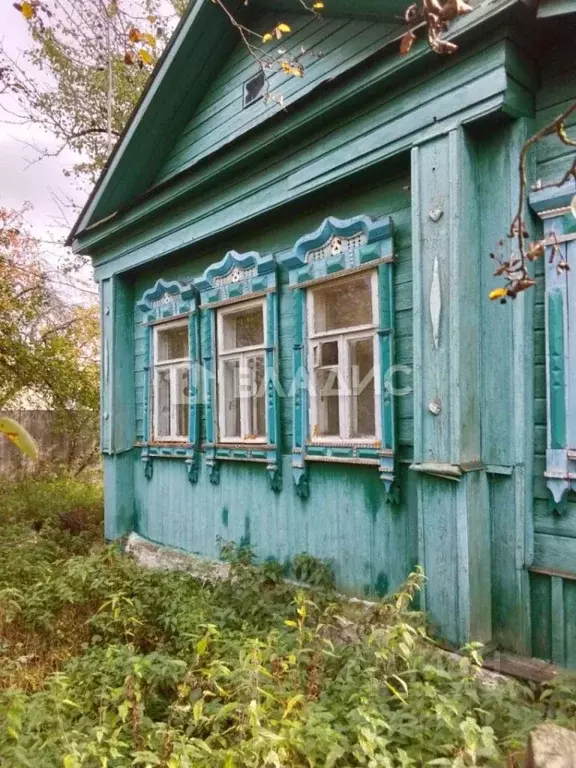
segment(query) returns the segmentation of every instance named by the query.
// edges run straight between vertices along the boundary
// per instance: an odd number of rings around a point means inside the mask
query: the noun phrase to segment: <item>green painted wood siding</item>
[[[535,504],[534,512],[535,534],[554,535],[576,537],[576,497],[573,493],[569,498],[567,513],[561,516],[551,514],[549,507],[550,494],[546,486],[544,475],[546,462],[546,351],[544,269],[540,262],[537,267],[538,284],[536,288],[534,325],[535,363],[534,389],[536,422],[535,427],[535,484],[534,488]],[[576,75],[574,68],[572,50],[564,46],[562,37],[548,52],[543,60],[541,78],[542,84],[537,96],[537,128],[550,121],[573,101],[576,90]],[[574,148],[563,145],[556,137],[548,137],[537,148],[537,158],[536,177],[548,181],[559,178],[569,167],[574,155]],[[573,136],[576,116],[572,115],[568,122]],[[576,562],[570,569],[567,564],[566,570],[576,571]],[[572,22],[572,29],[576,34],[576,25]]]
[[[293,488],[291,464],[292,420],[291,401],[287,398],[281,400],[281,423],[284,489],[279,495],[271,492],[263,466],[243,463],[222,463],[220,487],[211,486],[203,459],[198,485],[189,485],[183,461],[155,460],[153,480],[146,481],[140,462],[135,460],[136,530],[147,538],[210,556],[218,555],[217,535],[229,540],[250,541],[260,558],[273,557],[283,562],[303,551],[337,559],[341,586],[359,594],[387,592],[398,584],[416,562],[415,523],[411,516],[415,505],[409,504],[413,480],[406,467],[412,458],[413,432],[413,407],[411,394],[398,399],[402,504],[397,508],[388,506],[377,468],[319,465],[312,467],[311,497],[306,503],[299,500]],[[133,295],[139,296],[159,278],[186,280],[198,276],[230,248],[280,254],[291,248],[300,235],[313,230],[328,214],[344,218],[359,214],[375,216],[392,215],[395,226],[395,288],[397,336],[396,341],[396,363],[410,368],[412,361],[412,286],[410,180],[407,158],[390,169],[381,168],[376,178],[356,192],[348,191],[337,200],[316,200],[292,216],[277,221],[273,229],[255,229],[253,235],[225,243],[222,248],[189,259],[181,258],[138,274]],[[286,272],[280,269],[280,379],[285,390],[290,388],[292,362],[292,307]],[[139,310],[135,309],[135,377],[138,436],[143,436],[142,409],[144,386],[144,331]],[[399,385],[411,387],[410,374],[400,374]]]
[[[293,32],[276,45],[270,44],[272,52],[281,46],[287,53],[287,57],[298,55],[303,47],[308,53],[300,59],[306,68],[305,78],[296,78],[277,71],[269,76],[268,85],[270,93],[282,100],[286,108],[329,79],[341,73],[384,45],[390,33],[398,25],[340,19],[316,19],[310,15],[285,14],[280,18],[291,26]],[[243,85],[261,70],[244,45],[239,44],[235,52],[214,82],[194,115],[171,151],[156,181],[163,181],[211,154],[227,143],[250,130],[278,112],[278,103],[262,99],[244,108],[243,103]],[[274,27],[280,17],[276,14],[259,19],[255,27],[262,34]]]
[[[542,62],[541,87],[537,95],[536,104],[537,110],[536,127],[539,128],[552,120],[573,102],[576,89],[576,78],[574,70],[573,36],[570,43],[562,38],[546,54]],[[570,164],[567,159],[574,154],[574,149],[561,143],[554,135],[543,140],[537,147],[537,177],[546,182],[561,178]],[[576,123],[576,115],[572,114],[568,120],[567,124],[573,136]],[[576,26],[572,21],[571,28],[576,35]],[[564,22],[570,28],[569,22]]]
[[[538,281],[535,293],[534,332],[535,358],[534,385],[535,429],[534,496],[533,522],[534,526],[534,569],[559,573],[531,572],[532,651],[534,655],[576,669],[576,579],[562,577],[562,573],[576,574],[576,494],[569,494],[564,514],[558,514],[551,508],[551,495],[546,485],[544,474],[546,467],[546,345],[544,265],[539,263],[536,270]],[[541,68],[541,87],[537,95],[537,127],[541,127],[560,113],[573,101],[576,90],[576,76],[573,63],[573,36],[576,32],[575,20],[564,19],[562,31],[557,30],[556,40],[543,56]],[[537,148],[536,178],[549,182],[560,178],[572,162],[574,149],[561,144],[554,136],[544,140]],[[568,120],[569,131],[573,136],[576,119],[574,115]]]
[[[93,261],[101,279],[113,271],[129,269],[224,232],[230,227],[247,223],[266,213],[273,215],[299,197],[316,192],[330,183],[335,183],[409,149],[416,138],[438,135],[478,114],[499,110],[510,95],[510,89],[528,90],[506,75],[506,68],[521,69],[518,77],[529,83],[530,73],[522,70],[516,49],[509,42],[484,40],[480,47],[471,47],[458,59],[438,60],[412,80],[400,82],[376,94],[369,105],[342,112],[331,122],[326,117],[328,108],[337,108],[342,92],[360,87],[366,75],[377,82],[375,70],[393,67],[387,59],[367,71],[359,82],[328,90],[301,110],[282,115],[255,135],[201,166],[122,217],[134,225],[131,231],[116,235]],[[174,200],[184,187],[195,194],[190,200]],[[289,130],[296,130],[295,123],[307,129],[294,140]],[[277,155],[264,157],[273,147],[277,150]],[[120,221],[110,222],[111,235]],[[285,141],[280,148],[276,143],[279,137]],[[398,67],[398,56],[392,60]]]

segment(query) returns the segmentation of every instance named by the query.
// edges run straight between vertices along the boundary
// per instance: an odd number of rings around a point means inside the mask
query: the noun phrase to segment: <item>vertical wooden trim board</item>
[[[414,148],[412,156],[414,329],[415,443],[413,470],[417,471],[418,536],[420,561],[428,575],[423,603],[450,643],[458,646],[472,639],[490,641],[492,632],[489,510],[487,478],[480,461],[479,374],[480,317],[478,239],[475,235],[475,159],[469,139],[461,128]]]

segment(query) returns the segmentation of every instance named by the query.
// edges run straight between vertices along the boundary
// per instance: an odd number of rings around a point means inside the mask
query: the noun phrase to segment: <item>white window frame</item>
[[[155,324],[153,328],[153,350],[154,354],[153,367],[153,416],[152,420],[153,426],[153,442],[180,443],[189,443],[190,422],[188,425],[188,432],[185,436],[173,434],[160,436],[158,427],[159,415],[159,388],[157,382],[160,371],[168,370],[170,377],[170,396],[171,410],[169,418],[171,431],[177,420],[176,408],[178,399],[177,372],[183,369],[188,370],[189,386],[191,381],[191,362],[189,354],[185,357],[168,361],[158,361],[158,354],[159,345],[158,340],[159,333],[175,328],[186,327],[189,336],[190,331],[188,319]],[[190,341],[188,336],[188,351]],[[188,422],[191,417],[188,412]]]
[[[307,289],[307,324],[308,364],[310,388],[309,397],[309,428],[310,440],[313,444],[324,445],[372,445],[381,442],[380,362],[378,329],[379,320],[378,269],[373,269],[362,273],[344,276],[340,275]],[[370,275],[370,281],[372,296],[372,323],[322,332],[314,332],[315,292],[329,283],[353,281],[366,272]],[[358,437],[350,437],[352,383],[349,350],[349,342],[372,338],[374,358],[374,415],[376,434],[372,436]],[[318,421],[318,396],[315,391],[316,381],[316,352],[321,342],[338,341],[338,366],[324,366],[337,369],[340,390],[344,381],[345,389],[338,394],[340,434],[333,436],[320,436],[315,434]]]
[[[240,431],[242,432],[249,419],[250,398],[242,393],[245,373],[248,369],[247,359],[259,355],[263,358],[264,375],[266,375],[267,308],[265,297],[260,297],[256,299],[237,302],[217,309],[217,334],[216,353],[218,420],[218,441],[222,444],[243,444],[250,445],[256,444],[267,445],[269,439],[268,410],[265,406],[265,436],[252,438],[247,436],[225,437],[225,389],[222,385],[224,378],[224,361],[239,360],[240,381],[239,385],[240,393]],[[223,350],[222,343],[224,336],[224,317],[253,307],[261,307],[263,322],[263,343],[259,345]]]

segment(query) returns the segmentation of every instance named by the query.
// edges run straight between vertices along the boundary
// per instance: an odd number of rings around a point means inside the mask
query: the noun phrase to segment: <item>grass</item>
[[[393,598],[368,608],[342,601],[330,587],[330,567],[305,555],[295,561],[313,587],[306,591],[283,581],[277,566],[253,567],[251,553],[228,544],[222,551],[231,562],[232,580],[212,585],[203,584],[187,574],[145,571],[117,549],[103,544],[101,487],[69,478],[47,477],[1,487],[0,498],[0,764],[15,768],[125,768],[129,766],[160,766],[164,768],[283,768],[326,768],[438,766],[521,766],[528,731],[547,717],[570,726],[576,715],[576,697],[572,680],[568,677],[541,688],[510,682],[496,687],[483,685],[476,675],[477,646],[468,647],[460,662],[441,654],[427,635],[426,619],[410,606],[424,579],[416,572]]]

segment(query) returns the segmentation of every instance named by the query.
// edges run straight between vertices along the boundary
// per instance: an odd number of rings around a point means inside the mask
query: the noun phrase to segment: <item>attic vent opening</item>
[[[244,83],[243,107],[247,107],[262,97],[265,86],[265,77],[264,72],[261,71]]]

